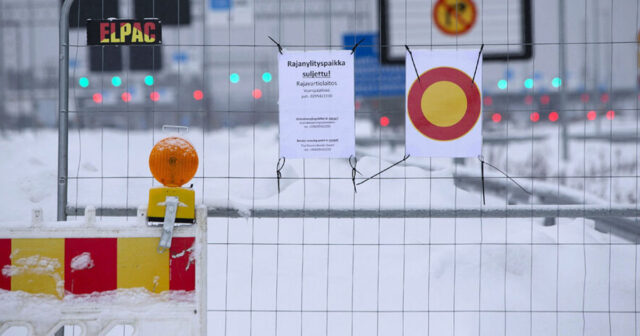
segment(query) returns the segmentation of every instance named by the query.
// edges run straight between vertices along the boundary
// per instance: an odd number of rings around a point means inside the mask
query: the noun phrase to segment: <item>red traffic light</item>
[[[546,105],[550,103],[550,96],[548,95],[544,95],[540,97],[540,102],[544,105]]]
[[[584,93],[582,94],[581,94],[580,98],[583,103],[585,103],[589,102],[590,97],[589,94],[585,93]]]
[[[524,101],[526,105],[531,105],[533,102],[533,96],[529,95],[525,96],[525,97]]]
[[[534,112],[530,114],[530,120],[533,122],[538,122],[540,118],[539,114],[538,112]]]
[[[203,98],[203,92],[200,90],[195,90],[193,93],[193,98],[196,100],[202,100]]]
[[[606,114],[606,118],[609,120],[613,120],[615,117],[615,111],[613,110],[608,110]]]

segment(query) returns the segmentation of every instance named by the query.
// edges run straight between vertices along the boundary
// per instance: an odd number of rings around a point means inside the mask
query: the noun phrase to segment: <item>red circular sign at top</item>
[[[457,35],[466,33],[472,28],[476,20],[477,14],[476,8],[474,2],[471,0],[438,0],[434,6],[432,18],[439,30],[448,35]]]
[[[481,112],[481,95],[477,86],[466,73],[458,69],[447,67],[432,68],[420,75],[420,80],[415,80],[408,93],[407,102],[407,110],[408,116],[414,127],[422,134],[430,139],[442,141],[449,141],[457,139],[467,134],[476,124],[479,119]],[[433,121],[428,119],[423,108],[423,103],[429,106],[429,101],[423,102],[423,97],[425,93],[430,87],[437,83],[446,83],[451,87],[455,87],[464,94],[460,99],[466,100],[462,102],[466,107],[459,119],[449,125],[437,124]],[[438,114],[445,115],[452,111],[437,111]]]

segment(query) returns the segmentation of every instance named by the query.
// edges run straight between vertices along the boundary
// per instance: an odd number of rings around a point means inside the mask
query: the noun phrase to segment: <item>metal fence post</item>
[[[569,148],[568,125],[566,103],[566,94],[565,90],[566,80],[566,63],[565,34],[566,36],[564,19],[565,17],[565,4],[564,0],[558,0],[559,22],[559,58],[560,98],[559,111],[563,117],[560,117],[561,125],[562,151],[562,156],[564,160],[569,160]]]
[[[5,110],[6,103],[5,96],[5,90],[0,88],[0,120],[4,120],[0,125],[0,135],[4,135],[5,128],[8,128],[9,125],[5,126],[7,120]],[[0,87],[4,88],[7,82],[5,79],[6,78],[5,74],[4,55],[4,50],[0,52]],[[0,6],[0,45],[4,45],[4,26],[2,13],[3,11],[1,3]]]
[[[69,66],[68,60],[69,50],[69,34],[68,19],[70,10],[73,0],[64,0],[60,10],[59,33],[59,82],[58,105],[59,113],[58,146],[58,182],[57,215],[57,221],[65,221],[67,217],[66,213],[68,177],[68,98],[69,84],[68,80]]]

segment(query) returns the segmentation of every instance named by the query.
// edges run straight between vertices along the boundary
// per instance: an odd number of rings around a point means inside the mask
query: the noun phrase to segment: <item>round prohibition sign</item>
[[[433,9],[433,20],[438,28],[444,33],[450,35],[456,35],[465,33],[471,29],[475,22],[477,16],[476,7],[472,0],[438,0]]]
[[[467,74],[458,69],[447,67],[432,68],[420,75],[420,80],[416,79],[409,90],[407,100],[407,111],[409,119],[418,132],[431,139],[441,141],[448,141],[455,140],[465,135],[475,126],[479,119],[481,111],[481,96],[478,87]]]

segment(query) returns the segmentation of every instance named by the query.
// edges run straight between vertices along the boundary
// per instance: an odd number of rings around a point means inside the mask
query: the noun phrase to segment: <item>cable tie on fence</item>
[[[482,44],[480,49],[478,55],[477,59],[473,76],[471,84],[473,85],[474,83],[475,78],[477,71],[480,59],[483,51],[484,45],[485,44]]]
[[[285,164],[286,160],[286,158],[285,157],[281,157],[280,159],[279,157],[276,167],[277,183],[278,189],[278,193],[280,193],[280,180],[282,176],[281,170],[282,170]]]
[[[353,55],[354,54],[356,49],[365,39],[366,38],[363,38],[357,42],[353,47],[351,51],[351,55]]]
[[[521,185],[515,180],[506,173],[495,166],[485,161],[483,157],[479,154],[478,159],[484,164],[486,164],[491,167],[498,171],[510,180],[526,193],[530,195],[532,195],[532,193],[530,192]],[[483,174],[482,170],[481,173]],[[484,184],[484,179],[483,182]]]
[[[388,170],[393,167],[407,160],[410,156],[411,155],[407,154],[399,161],[393,164],[379,172],[368,178],[356,184],[359,185],[360,185],[372,179]]]
[[[484,168],[484,163],[483,156],[479,154],[478,159],[480,160],[481,166],[481,183],[482,189],[483,205],[486,205],[485,188]]]
[[[267,37],[278,47],[279,54],[280,52],[281,56],[283,53],[283,49],[281,45],[270,36]]]
[[[409,54],[411,58],[412,63],[417,77],[419,84],[420,82],[420,78],[415,62],[413,57],[412,52],[407,44],[405,47]]]
[[[352,169],[352,180],[354,191],[354,193],[357,193],[357,189],[355,180],[356,176],[356,173],[362,175],[362,173],[357,170],[356,167],[357,163],[357,159],[355,156],[351,155],[348,160],[350,165]],[[353,157],[353,161],[352,163],[352,159]]]

